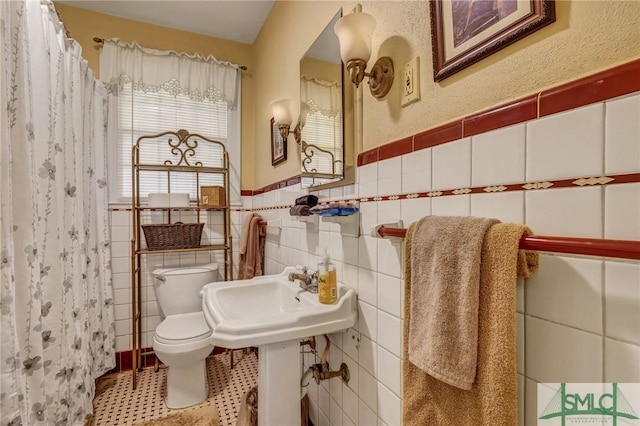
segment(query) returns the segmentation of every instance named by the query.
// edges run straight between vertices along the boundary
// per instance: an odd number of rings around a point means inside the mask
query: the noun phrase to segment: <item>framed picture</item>
[[[434,81],[440,81],[522,38],[555,21],[555,0],[430,0],[432,40],[433,46]]]
[[[272,165],[274,166],[283,162],[287,160],[287,141],[283,139],[280,133],[279,128],[275,125],[274,118],[271,118],[270,122],[271,136],[271,153]]]

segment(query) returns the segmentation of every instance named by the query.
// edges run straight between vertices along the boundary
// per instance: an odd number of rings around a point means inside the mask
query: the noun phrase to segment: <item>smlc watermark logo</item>
[[[538,426],[592,425],[614,426],[631,425],[640,426],[640,383],[539,383],[537,388]]]

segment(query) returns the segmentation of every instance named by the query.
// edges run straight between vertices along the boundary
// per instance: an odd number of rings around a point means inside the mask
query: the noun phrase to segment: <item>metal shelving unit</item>
[[[131,296],[132,318],[132,382],[135,390],[137,382],[137,374],[142,368],[142,356],[153,352],[143,352],[142,343],[142,293],[141,289],[142,277],[142,256],[150,254],[185,253],[189,252],[224,251],[224,280],[230,280],[232,271],[232,244],[230,210],[229,159],[224,143],[182,129],[177,131],[169,131],[153,135],[147,135],[139,137],[132,149],[132,229],[131,252]],[[217,213],[223,216],[223,244],[203,245],[191,248],[152,250],[143,247],[141,238],[142,212],[161,211],[166,213],[166,223],[172,223],[172,213],[183,211],[195,212],[196,222],[201,223],[201,213]],[[140,180],[145,173],[154,173],[159,176],[166,174],[166,192],[171,192],[171,179],[173,174],[189,173],[194,176],[196,198],[194,205],[176,207],[150,207],[141,205]],[[225,205],[212,207],[201,205],[200,185],[207,180],[204,176],[221,175],[225,194]],[[208,165],[199,154],[212,150],[219,150],[220,164]],[[143,161],[159,155],[168,157],[159,164],[150,164]]]

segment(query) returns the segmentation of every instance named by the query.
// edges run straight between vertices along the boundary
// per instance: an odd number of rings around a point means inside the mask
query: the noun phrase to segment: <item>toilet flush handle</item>
[[[156,280],[163,282],[167,281],[166,280],[166,277],[162,276],[156,276],[156,278],[155,276]]]

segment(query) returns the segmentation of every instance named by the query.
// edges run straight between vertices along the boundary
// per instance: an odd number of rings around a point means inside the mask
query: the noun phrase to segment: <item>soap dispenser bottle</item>
[[[318,264],[318,292],[319,302],[326,304],[331,304],[336,302],[337,298],[337,283],[335,266],[330,262],[330,258],[325,248],[325,255],[323,261]]]

